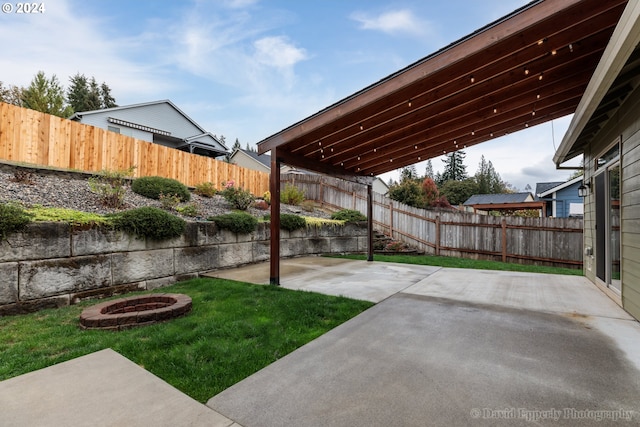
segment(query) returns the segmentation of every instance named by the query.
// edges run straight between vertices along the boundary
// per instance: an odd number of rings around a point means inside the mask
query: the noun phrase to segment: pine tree
[[[70,106],[66,105],[63,87],[60,84],[55,74],[48,80],[43,71],[39,71],[26,89],[22,92],[22,100],[24,107],[61,117],[69,117],[73,111]]]
[[[88,83],[85,76],[78,73],[70,78],[70,85],[67,91],[67,101],[74,112],[87,111],[86,106],[88,102]]]
[[[93,76],[88,83],[88,95],[86,107],[88,111],[98,110],[102,108],[101,101],[100,87]]]
[[[466,167],[464,164],[464,160],[466,153],[461,150],[459,151],[449,153],[443,161],[445,164],[444,170],[441,176],[441,179],[443,183],[450,180],[461,181],[467,178]]]
[[[486,161],[485,157],[481,155],[481,160],[474,178],[478,187],[478,194],[497,194],[505,192],[505,185],[500,176],[495,170],[491,161]]]
[[[101,107],[104,109],[117,107],[116,100],[111,94],[111,89],[107,84],[103,82],[100,87]]]
[[[99,85],[93,76],[89,80],[82,74],[78,73],[70,78],[70,85],[67,91],[67,101],[74,111],[89,111],[115,107],[117,106],[116,102],[111,94],[111,90],[107,84],[103,82]]]
[[[435,177],[432,163],[430,158],[428,161],[427,159],[425,170],[425,178],[430,178],[435,181]]]
[[[402,168],[400,176],[400,181],[403,182],[407,180],[414,180],[418,178],[416,169],[415,165],[409,165],[408,167]]]

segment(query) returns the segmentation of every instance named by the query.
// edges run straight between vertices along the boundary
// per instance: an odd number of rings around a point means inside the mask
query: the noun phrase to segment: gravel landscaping
[[[26,174],[21,174],[19,178],[28,178],[18,180],[15,171],[27,169],[3,165],[0,171],[0,202],[17,202],[26,207],[37,205],[48,207],[56,207],[101,214],[114,213],[119,210],[106,207],[100,202],[100,197],[92,192],[87,181],[92,175],[84,173],[31,169]],[[231,212],[233,209],[223,197],[216,195],[210,198],[200,196],[192,192],[190,204],[194,204],[198,209],[198,217],[182,217],[186,219],[204,219],[213,216]],[[124,209],[130,209],[146,206],[152,206],[162,208],[162,202],[136,194],[127,186],[124,198]],[[281,204],[281,213],[291,213],[322,218],[330,218],[330,213],[317,208],[311,212],[307,212],[296,206]],[[254,216],[260,218],[271,211],[249,207],[247,212]],[[176,215],[181,216],[178,212],[172,211]]]

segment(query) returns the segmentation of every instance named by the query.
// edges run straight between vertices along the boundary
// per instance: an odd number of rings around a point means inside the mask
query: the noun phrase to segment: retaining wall
[[[96,228],[78,229],[62,223],[32,223],[22,232],[13,234],[0,243],[0,315],[21,313],[73,304],[85,298],[107,296],[137,290],[151,290],[193,277],[208,271],[269,260],[270,235],[269,224],[261,223],[255,232],[248,234],[238,234],[219,229],[211,222],[188,222],[185,233],[178,238],[162,241],[142,239],[123,232]],[[359,224],[348,224],[344,226],[311,227],[291,232],[281,230],[281,257],[331,253],[365,252],[367,248],[367,228]]]

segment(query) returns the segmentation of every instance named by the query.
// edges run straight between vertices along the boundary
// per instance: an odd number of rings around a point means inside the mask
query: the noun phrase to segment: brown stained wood
[[[569,114],[575,110],[595,67],[626,4],[625,0],[600,1],[596,0],[548,0],[533,4],[447,48],[418,62],[298,123],[260,142],[258,146],[260,154],[278,146],[291,153],[308,159],[319,168],[328,165],[343,169],[346,174],[377,175],[455,150],[464,148]]]
[[[180,180],[186,185],[193,186],[203,182],[212,182],[219,188],[221,182],[234,179],[237,185],[247,189],[253,194],[261,196],[269,189],[269,175],[262,172],[248,170],[213,159],[188,153],[107,131],[102,129],[0,102],[0,160],[29,163],[49,167],[81,170],[89,172],[124,170],[136,165],[133,177],[157,175]]]
[[[280,179],[280,162],[278,158],[278,149],[274,149],[271,158],[270,190],[271,196],[270,242],[270,285],[280,286],[280,270],[279,266],[280,258]]]

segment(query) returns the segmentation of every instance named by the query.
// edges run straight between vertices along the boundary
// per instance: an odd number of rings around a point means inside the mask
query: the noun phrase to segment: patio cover
[[[626,5],[626,0],[537,0],[364,89],[257,143],[259,154],[271,151],[271,174],[272,212],[271,235],[272,284],[278,284],[279,230],[279,168],[280,162],[368,185],[370,195],[372,177],[536,125],[574,112]],[[372,227],[372,207],[369,199],[369,226]]]

